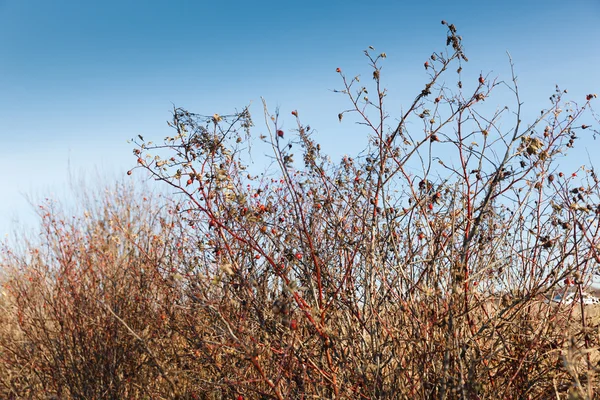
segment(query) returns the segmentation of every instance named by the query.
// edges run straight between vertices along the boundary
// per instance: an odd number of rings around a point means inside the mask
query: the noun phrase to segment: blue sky
[[[470,60],[467,71],[475,76],[481,71],[509,79],[506,51],[510,51],[516,66],[527,111],[544,107],[557,82],[577,98],[600,90],[600,2],[594,0],[554,1],[434,1],[424,2],[378,1],[256,1],[152,1],[0,0],[0,236],[12,230],[14,220],[31,221],[32,209],[24,197],[63,197],[70,169],[73,174],[111,178],[121,176],[135,163],[126,140],[138,134],[161,140],[169,131],[165,124],[173,104],[204,114],[227,113],[251,103],[259,131],[262,127],[260,95],[287,115],[293,108],[319,132],[316,138],[333,155],[358,150],[352,145],[363,143],[364,132],[352,125],[338,123],[336,114],[348,106],[344,99],[329,90],[340,86],[335,67],[341,67],[351,75],[368,72],[362,51],[370,45],[388,54],[383,73],[393,103],[408,104],[427,79],[422,64],[432,51],[445,48],[445,28],[439,24],[442,18],[457,25]]]

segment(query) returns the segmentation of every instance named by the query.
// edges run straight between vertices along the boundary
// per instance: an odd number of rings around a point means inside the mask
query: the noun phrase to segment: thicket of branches
[[[557,88],[548,106],[532,117],[524,116],[516,76],[502,82],[486,76],[463,76],[462,64],[468,61],[454,25],[442,22],[447,29],[447,51],[433,53],[424,65],[431,78],[404,111],[388,113],[381,65],[387,55],[366,49],[371,76],[351,78],[338,68],[342,86],[337,92],[348,99],[349,107],[338,115],[341,123],[357,122],[369,134],[363,152],[334,162],[322,152],[311,129],[294,110],[295,130],[282,131],[282,116],[264,106],[267,134],[256,138],[248,108],[231,115],[201,116],[176,107],[169,125],[173,133],[160,144],[135,139],[137,165],[174,192],[173,199],[150,197],[122,186],[95,201],[86,214],[72,220],[48,205],[41,207],[42,237],[18,249],[4,248],[2,265],[5,271],[0,352],[0,393],[2,397],[65,398],[298,398],[408,398],[591,398],[598,396],[599,322],[592,307],[584,306],[582,294],[600,264],[598,220],[600,205],[598,178],[592,168],[562,173],[559,162],[577,143],[578,135],[594,135],[593,93],[578,101],[565,101],[566,92]],[[271,145],[274,164],[262,174],[254,174],[247,161],[255,139]],[[502,87],[514,94],[513,104],[490,111],[491,95]],[[577,302],[559,303],[548,300],[568,290],[575,291]]]

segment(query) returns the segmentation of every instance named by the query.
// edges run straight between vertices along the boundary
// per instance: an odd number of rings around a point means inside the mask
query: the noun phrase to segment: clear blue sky
[[[349,73],[368,73],[361,51],[370,45],[388,54],[383,75],[393,100],[401,104],[413,98],[426,79],[422,64],[431,51],[444,49],[445,28],[439,24],[443,18],[455,24],[461,33],[474,77],[481,71],[508,78],[507,49],[511,53],[518,71],[524,101],[535,110],[545,107],[556,82],[580,99],[586,93],[600,91],[600,4],[599,0],[442,1],[253,1],[162,1],[0,0],[0,236],[9,231],[16,216],[27,223],[33,214],[23,195],[61,197],[68,177],[68,164],[72,173],[118,177],[135,163],[126,140],[139,134],[160,140],[169,132],[165,124],[173,104],[204,114],[227,113],[253,102],[252,110],[260,132],[260,96],[264,96],[271,106],[280,106],[283,113],[297,108],[303,119],[319,131],[317,138],[330,153],[352,152],[352,143],[362,143],[364,132],[354,126],[337,123],[337,113],[347,106],[344,99],[329,90],[340,86],[335,67],[340,67]]]

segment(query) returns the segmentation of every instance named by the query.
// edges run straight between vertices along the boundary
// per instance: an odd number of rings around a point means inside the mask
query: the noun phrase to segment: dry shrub
[[[2,331],[0,352],[2,359],[2,397],[65,398],[133,398],[154,397],[154,392],[167,388],[170,378],[165,375],[161,364],[164,360],[155,356],[152,349],[154,340],[161,343],[169,340],[168,318],[177,295],[168,284],[170,266],[177,255],[172,247],[175,229],[171,216],[152,203],[152,198],[123,185],[116,185],[112,191],[100,192],[86,204],[89,208],[78,218],[70,218],[58,209],[59,205],[50,201],[40,207],[41,229],[40,238],[23,244],[20,251],[4,248],[3,265],[6,276],[4,287],[8,331]]]
[[[462,68],[467,59],[455,27],[446,23],[448,51],[432,54],[425,67],[430,78],[413,102],[393,121],[386,112],[381,64],[387,55],[364,51],[371,66],[369,86],[337,69],[351,107],[338,115],[341,122],[355,121],[370,133],[363,152],[335,163],[323,152],[295,110],[296,130],[283,132],[279,114],[264,108],[267,134],[258,138],[271,147],[276,166],[256,175],[248,165],[253,123],[247,108],[232,115],[201,116],[176,107],[169,125],[174,133],[158,146],[136,138],[137,167],[176,191],[178,201],[155,206],[124,190],[106,198],[93,215],[71,221],[47,208],[42,209],[44,239],[23,252],[5,251],[8,331],[2,335],[3,389],[7,397],[55,395],[62,398],[362,398],[366,399],[463,398],[592,398],[598,395],[598,322],[592,307],[584,306],[582,294],[600,262],[598,227],[600,204],[598,180],[592,168],[562,173],[557,161],[574,147],[580,134],[595,134],[585,118],[597,118],[591,109],[592,93],[579,103],[564,101],[565,92],[557,88],[547,107],[525,124],[516,78],[506,82],[484,77],[463,77]],[[505,89],[515,97],[515,106],[489,109],[493,91]],[[567,287],[574,288],[580,299],[568,304],[550,301]]]

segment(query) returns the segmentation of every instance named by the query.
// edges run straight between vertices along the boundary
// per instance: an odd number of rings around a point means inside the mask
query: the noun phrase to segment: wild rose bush
[[[0,340],[1,377],[0,392],[3,398],[144,398],[143,394],[152,393],[152,384],[163,375],[160,362],[169,355],[162,343],[170,340],[172,333],[168,327],[168,319],[177,296],[170,283],[169,272],[178,255],[173,245],[177,240],[177,222],[156,204],[167,204],[151,195],[122,184],[118,184],[109,190],[96,192],[85,200],[86,211],[78,218],[69,218],[59,204],[49,200],[38,208],[41,221],[40,238],[22,243],[20,250],[4,247],[2,264],[6,277],[3,288],[5,297],[3,326],[11,329],[1,331]],[[160,343],[160,359],[153,354],[152,347]]]
[[[347,98],[350,107],[339,114],[340,123],[357,122],[368,134],[363,152],[334,161],[323,153],[310,128],[294,109],[295,131],[283,131],[283,116],[264,106],[267,134],[255,137],[249,109],[227,115],[201,116],[176,107],[169,125],[173,132],[160,144],[135,139],[137,166],[174,193],[174,201],[140,214],[125,204],[110,214],[115,221],[95,236],[81,236],[106,218],[60,231],[57,219],[45,219],[51,245],[43,263],[8,252],[7,265],[18,266],[8,284],[18,337],[38,352],[15,348],[15,342],[4,338],[1,357],[9,360],[10,375],[30,358],[43,368],[28,367],[27,379],[12,377],[6,385],[15,394],[32,383],[54,394],[73,397],[239,398],[538,398],[597,395],[598,323],[584,306],[582,294],[600,264],[598,225],[600,210],[598,178],[592,169],[563,172],[558,162],[577,144],[578,135],[594,135],[593,93],[578,101],[566,101],[566,92],[557,88],[547,108],[526,122],[515,74],[506,82],[486,76],[463,76],[462,65],[468,61],[454,25],[442,22],[447,29],[447,51],[433,53],[424,65],[430,79],[400,116],[388,114],[381,66],[387,55],[366,49],[371,78],[349,77],[338,67],[342,87],[336,91]],[[273,165],[259,175],[248,165],[256,139],[271,146]],[[514,95],[514,105],[489,111],[494,92],[505,88]],[[547,300],[574,287],[580,301],[560,305]],[[132,235],[128,223],[146,227]]]

